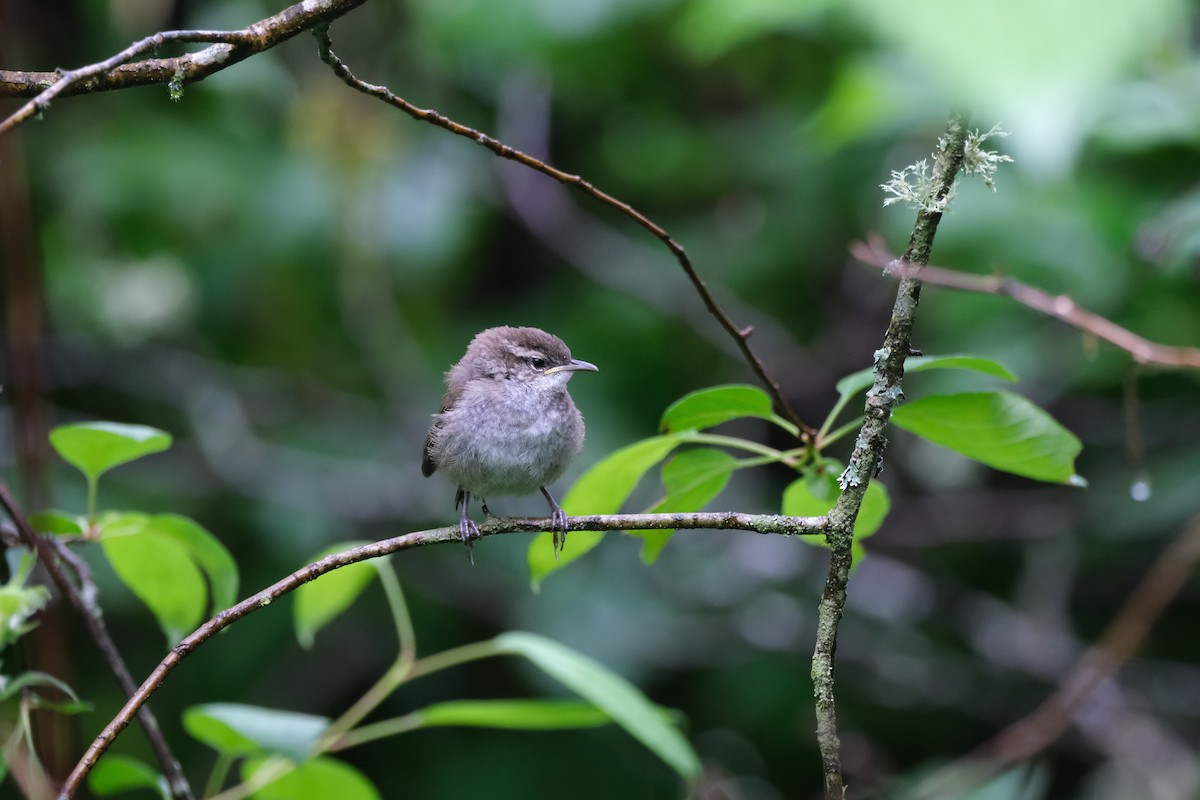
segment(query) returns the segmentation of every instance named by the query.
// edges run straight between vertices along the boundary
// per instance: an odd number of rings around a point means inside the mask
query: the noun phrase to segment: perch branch
[[[137,689],[130,672],[107,630],[101,610],[95,600],[96,590],[86,566],[60,542],[52,543],[35,532],[13,497],[6,483],[0,479],[0,502],[15,526],[24,544],[34,552],[59,590],[83,617],[90,634],[115,677],[123,693],[128,697],[133,697]],[[137,711],[138,719],[167,781],[173,797],[177,800],[191,800],[193,794],[180,765],[168,745],[155,717],[148,706],[143,705]],[[79,589],[73,584],[56,555],[75,570],[80,582]]]
[[[306,0],[240,30],[222,31],[185,30],[160,32],[138,41],[108,59],[75,69],[40,72],[0,70],[0,96],[33,97],[0,124],[0,135],[46,109],[55,97],[97,92],[154,84],[172,83],[180,86],[193,83],[293,37],[303,31],[328,22],[362,4],[367,0]],[[196,53],[170,58],[153,58],[127,63],[168,43],[212,43],[208,47]]]
[[[575,187],[589,196],[625,215],[661,241],[675,257],[709,312],[734,340],[740,351],[783,415],[797,428],[798,435],[810,442],[817,431],[803,422],[784,396],[781,386],[768,372],[748,341],[753,332],[752,326],[739,327],[720,306],[704,281],[696,271],[685,249],[662,227],[630,205],[599,189],[578,175],[567,173],[479,131],[459,123],[432,109],[419,108],[384,86],[371,84],[358,78],[332,50],[332,42],[326,25],[315,29],[321,58],[344,83],[358,91],[395,107],[412,117],[473,141],[501,157],[519,163],[566,185]]]
[[[876,237],[867,243],[857,242],[851,246],[851,254],[862,262],[885,269],[886,274],[903,279],[917,275],[925,282],[959,290],[1006,296],[1030,308],[1057,319],[1126,351],[1140,364],[1187,369],[1200,369],[1200,348],[1169,346],[1152,342],[1078,305],[1067,295],[1053,295],[1040,289],[1004,276],[981,276],[942,267],[921,265],[906,259],[896,260]]]
[[[458,525],[409,533],[334,554],[306,566],[216,615],[176,645],[144,681],[121,711],[96,738],[63,785],[61,798],[71,798],[77,792],[89,771],[182,659],[218,632],[245,616],[266,606],[305,583],[342,566],[420,546],[445,542],[461,542]],[[772,515],[755,515],[732,512],[597,515],[572,517],[569,522],[571,530],[609,531],[630,530],[697,529],[741,530],[767,534],[798,535],[825,535],[827,517],[795,517]],[[480,537],[521,532],[539,532],[550,529],[550,519],[503,518],[489,520],[479,525]]]
[[[848,579],[853,560],[853,530],[868,484],[881,471],[891,410],[900,401],[904,362],[911,350],[911,335],[920,296],[921,282],[910,275],[901,280],[884,344],[874,356],[875,381],[867,396],[863,423],[848,465],[838,481],[843,491],[829,517],[830,566],[819,607],[817,638],[812,662],[818,745],[821,753],[826,800],[842,800],[845,790],[840,761],[840,743],[837,732],[834,692],[834,670],[838,628],[844,609]],[[951,117],[934,162],[933,177],[938,208],[951,190],[963,160],[967,132],[965,119],[957,114]],[[903,259],[909,264],[926,264],[942,212],[923,209],[919,213]]]

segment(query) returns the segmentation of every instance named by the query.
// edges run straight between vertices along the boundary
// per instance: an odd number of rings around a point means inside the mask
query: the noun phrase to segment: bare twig
[[[55,97],[163,83],[179,86],[195,82],[291,38],[303,31],[331,20],[362,4],[367,0],[306,0],[240,30],[222,31],[187,30],[160,32],[136,42],[108,59],[70,71],[34,72],[0,70],[0,96],[33,96],[30,100],[0,124],[0,134],[45,110]],[[154,51],[168,43],[215,43],[199,52],[166,59],[154,58],[128,63],[132,59]]]
[[[818,614],[818,633],[812,662],[818,743],[822,757],[826,800],[842,800],[845,790],[840,761],[840,744],[837,732],[834,693],[834,671],[838,629],[846,598],[846,588],[853,559],[853,528],[868,485],[880,471],[887,442],[886,435],[892,408],[900,401],[904,362],[911,350],[911,333],[919,300],[921,283],[912,277],[902,278],[883,345],[875,354],[875,381],[867,396],[863,422],[849,463],[839,480],[843,491],[829,517],[830,564]],[[967,132],[965,119],[957,114],[951,117],[933,168],[936,208],[950,191],[962,163]],[[913,264],[926,264],[941,215],[941,211],[920,210],[903,260]]]
[[[11,494],[6,483],[0,479],[0,503],[16,527],[25,545],[34,551],[59,590],[82,615],[90,634],[126,696],[133,697],[136,689],[132,676],[108,633],[101,610],[95,600],[95,587],[85,566],[60,543],[52,544],[34,531]],[[193,794],[179,763],[171,751],[150,708],[143,705],[138,709],[137,716],[170,788],[173,797],[177,800],[191,800]],[[77,573],[81,586],[77,589],[55,555],[61,556]]]
[[[966,291],[1007,296],[1028,307],[1064,322],[1128,352],[1138,363],[1184,369],[1200,369],[1200,348],[1168,346],[1152,342],[1078,305],[1067,295],[1053,295],[1040,289],[1004,276],[980,276],[942,267],[923,265],[904,259],[896,260],[876,237],[866,243],[854,243],[850,252],[861,262],[884,268],[887,274],[904,279],[917,276],[924,282]]]
[[[1185,530],[1164,549],[1097,641],[1087,649],[1056,691],[1024,718],[1010,725],[991,740],[978,748],[969,758],[985,761],[994,770],[1032,758],[1051,744],[1065,732],[1076,712],[1081,709],[1097,688],[1116,673],[1140,646],[1161,614],[1194,573],[1200,558],[1200,516],[1191,521]]]
[[[630,205],[602,191],[578,175],[567,173],[479,131],[459,123],[432,109],[426,109],[413,105],[384,86],[371,84],[361,80],[334,54],[327,25],[313,30],[319,44],[320,56],[341,80],[351,87],[397,108],[412,117],[474,141],[500,157],[519,163],[566,185],[573,186],[600,202],[622,213],[660,240],[673,254],[710,313],[734,340],[745,359],[772,397],[781,414],[791,422],[806,441],[811,441],[816,431],[803,422],[786,399],[780,386],[770,375],[748,342],[753,332],[752,326],[739,327],[718,304],[705,282],[698,274],[684,248],[663,228]]]
[[[128,703],[97,737],[64,784],[62,798],[74,797],[88,772],[183,658],[222,629],[317,577],[342,566],[420,546],[446,542],[462,542],[458,525],[409,533],[334,554],[308,565],[215,616],[175,646],[132,695]],[[826,534],[827,517],[794,517],[774,515],[755,515],[731,512],[592,515],[569,518],[570,529],[576,531],[699,529],[742,530],[765,534],[822,536]],[[480,537],[521,532],[538,532],[549,529],[550,519],[494,518],[479,525]]]

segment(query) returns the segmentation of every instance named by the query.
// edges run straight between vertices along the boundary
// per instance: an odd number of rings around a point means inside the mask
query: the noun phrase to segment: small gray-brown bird
[[[561,476],[583,447],[585,424],[566,387],[573,371],[597,371],[597,366],[575,359],[561,339],[540,329],[527,327],[497,327],[482,331],[473,338],[462,359],[446,373],[447,391],[425,441],[422,474],[429,476],[439,469],[457,485],[456,508],[461,507],[459,530],[468,552],[479,531],[467,508],[472,495],[479,499],[484,513],[490,515],[486,502],[489,497],[528,494],[539,488],[550,505],[555,552],[566,542],[567,516],[545,487]]]

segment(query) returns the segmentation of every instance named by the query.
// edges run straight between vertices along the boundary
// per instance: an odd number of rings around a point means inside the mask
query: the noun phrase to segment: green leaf
[[[152,610],[172,645],[193,629],[202,621],[211,596],[213,612],[232,606],[236,601],[239,578],[236,563],[225,547],[207,530],[186,517],[170,514],[149,516],[135,513],[108,512],[98,522],[104,552],[120,578]]]
[[[364,590],[376,573],[374,565],[368,562],[357,562],[326,573],[315,580],[301,586],[296,590],[293,619],[296,636],[302,647],[310,648],[318,631],[350,606]],[[344,542],[325,549],[311,559],[310,563],[335,553],[357,546],[364,542]]]
[[[86,528],[86,521],[84,517],[56,509],[47,509],[29,514],[29,521],[34,530],[41,533],[60,535],[82,535]]]
[[[211,595],[210,604],[214,613],[236,604],[239,582],[239,573],[235,560],[222,543],[212,534],[193,520],[183,516],[171,514],[162,514],[149,517],[147,528],[170,538],[184,547],[190,556],[203,571],[208,581]]]
[[[660,423],[660,431],[665,433],[706,429],[737,418],[752,417],[771,420],[775,419],[770,398],[762,389],[748,385],[726,385],[695,391],[678,400],[666,409]]]
[[[521,730],[551,730],[594,727],[612,723],[611,717],[593,704],[571,701],[527,700],[480,700],[476,701],[452,701],[435,704],[413,712],[417,728],[448,726],[463,726]]]
[[[83,471],[92,481],[111,468],[153,453],[164,451],[170,446],[172,439],[168,433],[152,427],[105,422],[91,422],[59,426],[52,430],[49,437],[52,445],[62,458]]]
[[[257,800],[360,800],[380,800],[381,795],[371,782],[360,771],[345,763],[328,757],[318,757],[297,765],[281,777],[266,784],[252,796]],[[262,769],[270,769],[279,763],[275,759],[253,758],[244,763],[242,769],[243,780],[250,780]]]
[[[1009,369],[999,362],[985,357],[968,354],[946,354],[948,355],[909,357],[905,362],[905,373],[926,371],[932,369],[963,369],[979,372],[1014,383],[1018,379]],[[841,396],[852,395],[871,386],[874,380],[874,368],[868,368],[846,376],[837,382],[836,389]]]
[[[644,474],[668,455],[682,441],[678,435],[664,435],[649,438],[620,449],[599,462],[583,474],[563,499],[562,506],[568,515],[617,513]],[[531,582],[535,592],[546,576],[579,558],[599,544],[605,532],[579,531],[570,533],[564,550],[555,559],[550,532],[544,532],[534,537],[527,554],[531,575]]]
[[[37,626],[37,621],[30,621],[46,604],[50,597],[49,591],[43,586],[24,587],[24,575],[0,586],[0,650],[13,643]]]
[[[547,638],[527,632],[514,631],[503,634],[488,642],[499,652],[523,656],[578,695],[601,709],[689,782],[694,782],[701,770],[699,758],[687,740],[677,728],[665,720],[659,710],[632,684],[600,663]]]
[[[692,512],[699,511],[723,490],[737,466],[737,460],[724,451],[710,448],[696,448],[679,452],[662,466],[662,479],[666,493],[665,498],[650,509],[650,513]],[[651,530],[630,532],[644,540],[641,556],[644,563],[653,564],[664,546],[674,534],[675,530]]]
[[[892,419],[897,426],[968,457],[997,469],[1041,481],[1081,485],[1085,481],[1075,473],[1074,460],[1082,448],[1081,441],[1043,410],[1023,397],[1008,392],[985,392],[930,396],[895,408]]]
[[[831,461],[826,463],[827,468],[818,475],[810,474],[795,481],[783,491],[782,513],[789,516],[812,516],[826,514],[833,508],[840,494],[837,484],[838,469],[827,469],[832,466],[841,466]],[[885,486],[878,481],[872,481],[866,490],[854,526],[853,560],[856,565],[866,553],[861,542],[878,531],[890,509],[890,499]],[[824,538],[811,541],[806,537],[804,541],[824,547],[829,546]]]
[[[906,372],[918,372],[934,369],[961,369],[973,371],[999,378],[1008,382],[1017,382],[1017,376],[1001,363],[989,358],[968,354],[949,354],[936,356],[918,356],[906,358],[905,367]]]
[[[240,756],[262,751],[278,754],[300,762],[308,757],[314,743],[330,724],[329,718],[254,706],[228,703],[213,703],[188,707],[183,714],[183,726],[191,736],[221,753],[231,756]]]
[[[88,775],[88,787],[94,795],[106,797],[138,789],[147,788],[152,790],[167,799],[170,795],[165,779],[156,770],[143,762],[134,758],[120,754],[109,753],[103,756]]]
[[[150,608],[172,645],[197,626],[202,619],[206,604],[207,590],[203,574],[193,559],[190,550],[171,535],[156,529],[151,523],[151,518],[141,514],[115,514],[102,526],[101,543],[107,559],[122,582]]]
[[[68,684],[52,675],[38,671],[28,671],[10,679],[0,675],[0,700],[6,700],[14,696],[24,688],[32,686],[50,686],[65,694],[74,701],[79,701],[78,697]]]

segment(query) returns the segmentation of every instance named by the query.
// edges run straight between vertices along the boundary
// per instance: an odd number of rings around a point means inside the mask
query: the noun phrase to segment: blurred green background
[[[243,596],[269,584],[335,541],[388,536],[454,521],[453,486],[419,475],[419,450],[447,368],[478,329],[502,323],[551,329],[602,371],[571,382],[589,426],[586,449],[557,492],[606,453],[653,433],[665,405],[694,388],[753,379],[663,246],[612,209],[343,86],[304,35],[188,88],[178,103],[160,86],[61,100],[4,139],[6,311],[2,468],[28,505],[83,509],[84,483],[45,448],[46,426],[91,418],[156,425],[175,434],[173,449],[107,476],[101,506],[191,515],[231,548],[243,572]],[[836,398],[834,380],[869,364],[890,312],[894,283],[848,258],[848,244],[875,231],[902,250],[914,212],[880,206],[889,172],[930,154],[952,108],[1013,134],[990,142],[1016,159],[999,173],[996,193],[966,181],[934,244],[934,262],[977,273],[1003,272],[1075,300],[1157,342],[1200,345],[1200,80],[1195,5],[1177,0],[1019,0],[1003,4],[802,0],[374,0],[332,25],[335,50],[359,76],[580,175],[660,222],[687,251],[808,423],[819,423]],[[1081,437],[1086,491],[1009,478],[896,432],[883,475],[894,509],[853,578],[838,653],[838,709],[846,774],[854,796],[894,796],[916,776],[969,750],[1034,707],[1107,623],[1159,551],[1200,508],[1200,382],[1195,374],[1131,368],[1130,357],[1004,299],[926,289],[914,340],[926,354],[969,351],[1000,359],[1022,378],[1017,387]],[[473,569],[459,546],[428,548],[395,557],[424,654],[517,628],[540,632],[594,656],[637,682],[656,702],[681,709],[709,774],[707,796],[770,800],[820,795],[809,667],[826,553],[797,541],[725,531],[679,534],[652,569],[640,564],[637,542],[618,535],[531,594],[521,536],[499,537],[477,544]],[[1160,621],[1140,655],[1021,780],[987,797],[1184,798],[1200,794],[1200,593],[1194,580]],[[345,753],[390,797],[672,798],[681,792],[671,772],[620,729],[514,734],[454,729],[419,732]],[[200,782],[212,758],[180,730],[179,710],[193,703],[229,700],[334,716],[371,684],[395,655],[391,628],[377,587],[305,652],[293,641],[289,603],[252,616],[190,657],[152,702],[188,772]],[[259,1],[6,0],[0,4],[0,68],[47,69],[88,64],[160,28],[240,28],[284,7]],[[118,708],[112,684],[77,619],[61,609],[42,624],[42,657],[97,707],[79,720],[70,761]],[[391,715],[444,698],[537,696],[557,689],[515,661],[488,661],[418,682],[387,702]],[[151,615],[94,559],[111,628],[139,680],[165,652]],[[792,474],[781,468],[739,473],[713,507],[772,513]],[[1145,457],[1131,457],[1126,444],[1124,395],[1134,381]],[[928,373],[907,382],[908,397],[983,380]],[[45,304],[45,338],[33,359],[26,310]],[[536,496],[494,503],[501,514],[542,513]],[[141,734],[131,729],[115,750],[147,756]],[[656,498],[649,478],[629,509]],[[1151,486],[1146,502],[1130,496],[1138,480]],[[774,438],[766,425],[739,433]]]

